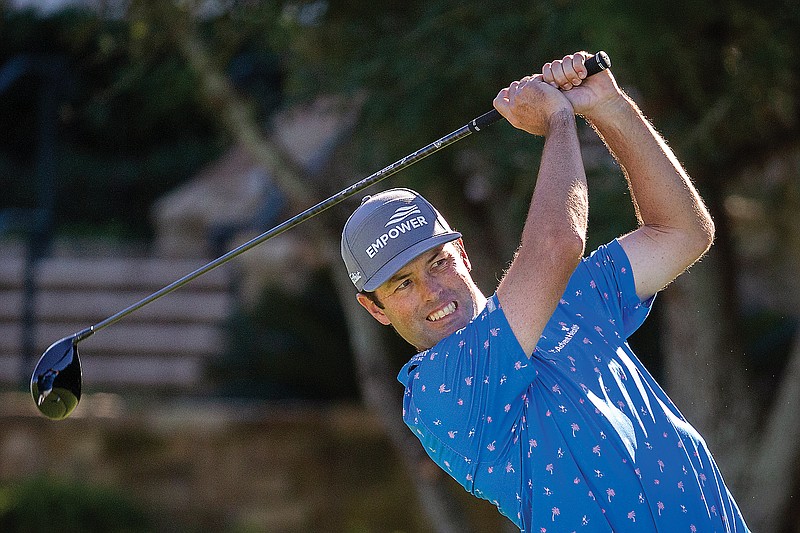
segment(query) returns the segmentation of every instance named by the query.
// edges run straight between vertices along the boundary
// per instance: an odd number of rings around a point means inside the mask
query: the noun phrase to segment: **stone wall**
[[[155,514],[164,531],[279,532],[323,531],[340,532],[420,532],[433,530],[419,514],[410,480],[373,417],[358,406],[217,403],[199,400],[163,405],[125,406],[120,398],[106,394],[88,395],[73,417],[56,423],[36,414],[29,396],[23,393],[0,394],[0,484],[4,485],[32,477],[45,476],[122,490]],[[460,494],[479,531],[500,531],[505,523],[490,504],[474,500],[453,482],[454,494]]]

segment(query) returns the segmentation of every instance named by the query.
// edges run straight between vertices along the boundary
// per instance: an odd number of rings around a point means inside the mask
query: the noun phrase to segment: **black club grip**
[[[584,64],[587,69],[587,77],[598,73],[611,67],[611,60],[605,51],[599,51],[587,59]],[[480,131],[503,118],[501,114],[495,109],[493,109],[474,119],[467,124],[470,131],[475,132]]]

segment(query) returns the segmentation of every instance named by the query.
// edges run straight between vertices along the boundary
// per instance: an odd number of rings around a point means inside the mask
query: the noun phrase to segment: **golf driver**
[[[31,393],[38,409],[47,417],[56,420],[66,418],[77,406],[81,396],[82,374],[77,344],[100,330],[113,324],[129,314],[185,285],[194,279],[227,262],[269,239],[277,236],[341,202],[368,187],[392,175],[426,157],[462,139],[472,133],[481,131],[503,117],[493,109],[449,134],[380,170],[241,245],[137,302],[96,324],[55,342],[43,353],[34,370],[31,379]],[[599,52],[586,60],[588,75],[595,74],[610,67],[610,60],[605,52]]]

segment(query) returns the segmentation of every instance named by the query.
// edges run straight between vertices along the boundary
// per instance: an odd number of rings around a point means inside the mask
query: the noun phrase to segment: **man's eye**
[[[404,289],[410,286],[411,282],[410,280],[406,279],[399,283],[395,289],[395,291],[403,290]]]
[[[432,266],[433,269],[439,269],[444,268],[447,264],[447,258],[441,258],[433,263]]]

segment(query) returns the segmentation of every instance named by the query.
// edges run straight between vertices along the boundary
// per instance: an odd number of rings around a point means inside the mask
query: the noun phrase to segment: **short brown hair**
[[[378,297],[374,291],[363,291],[359,292],[371,301],[380,309],[384,309],[384,304],[380,301]]]

